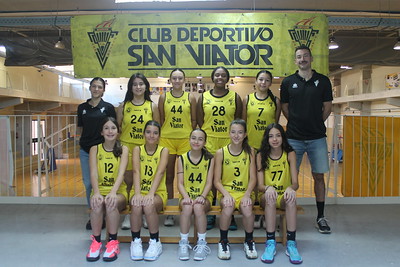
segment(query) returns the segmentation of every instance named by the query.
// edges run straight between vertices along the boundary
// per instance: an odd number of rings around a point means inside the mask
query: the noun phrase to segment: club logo
[[[288,30],[290,36],[295,47],[302,45],[305,45],[310,48],[313,44],[315,40],[316,36],[319,32],[319,30],[315,30],[312,25],[313,22],[316,17],[314,16],[297,22],[293,28],[293,29]]]
[[[110,20],[102,22],[103,23],[98,24],[92,32],[88,32],[89,39],[92,44],[92,47],[101,66],[103,70],[109,57],[113,43],[115,39],[118,34],[118,31],[112,31],[112,25],[115,21],[115,18]]]

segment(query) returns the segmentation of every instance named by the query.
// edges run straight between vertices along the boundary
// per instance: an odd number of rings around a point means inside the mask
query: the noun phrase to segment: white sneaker
[[[207,255],[209,255],[211,252],[210,248],[207,246],[207,242],[204,240],[198,240],[197,244],[193,249],[195,252],[194,257],[193,259],[197,261],[201,261],[205,259],[206,259]]]
[[[174,226],[175,220],[174,216],[173,215],[170,215],[166,216],[164,223],[164,226]]]
[[[190,256],[189,255],[189,250],[191,249],[191,245],[190,247],[188,240],[183,240],[183,239],[179,241],[178,254],[178,259],[184,261],[189,260]]]
[[[146,219],[146,218],[143,214],[142,219],[142,224],[145,229],[148,229],[148,225]]]
[[[256,229],[260,229],[262,225],[262,215],[256,215],[255,217],[254,224],[254,228]]]
[[[250,259],[256,259],[258,257],[257,252],[255,248],[255,243],[252,241],[248,242],[244,242],[244,250],[247,258]]]
[[[230,258],[230,252],[229,243],[227,242],[219,242],[218,245],[218,258],[222,260],[229,260]]]
[[[155,239],[150,239],[149,242],[149,246],[144,256],[144,260],[149,261],[154,261],[158,259],[162,252],[162,245],[160,241],[155,241]]]
[[[143,260],[143,256],[142,241],[140,238],[135,238],[135,240],[133,241],[131,241],[130,251],[131,255],[131,259],[135,261]]]
[[[130,225],[130,215],[125,215],[123,221],[121,225],[121,229],[124,230],[129,230],[131,228]]]

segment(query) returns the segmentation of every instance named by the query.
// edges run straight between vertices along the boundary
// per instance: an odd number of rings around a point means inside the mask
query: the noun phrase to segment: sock
[[[267,240],[275,240],[275,232],[267,232]]]
[[[115,234],[110,234],[109,232],[109,241],[113,240],[117,240],[117,233]]]
[[[156,240],[157,243],[159,240],[159,232],[155,232],[157,233],[150,233],[150,239]]]
[[[325,202],[316,202],[317,208],[318,213],[317,218],[318,219],[322,217],[324,217],[324,206]]]
[[[248,233],[248,232],[245,231],[245,242],[248,242],[253,240],[253,232]]]
[[[140,239],[140,231],[137,232],[133,232],[131,231],[132,240],[134,241],[136,237],[137,238]]]
[[[101,235],[97,235],[99,236],[94,236],[94,237],[97,242],[101,242]]]
[[[290,240],[295,241],[296,235],[296,231],[287,231],[287,240]]]
[[[205,241],[206,239],[206,232],[204,233],[198,233],[198,240],[202,240]]]
[[[189,235],[189,233],[186,234],[180,233],[181,240],[186,240],[187,242]]]
[[[220,230],[220,241],[224,240],[228,240],[228,230]]]

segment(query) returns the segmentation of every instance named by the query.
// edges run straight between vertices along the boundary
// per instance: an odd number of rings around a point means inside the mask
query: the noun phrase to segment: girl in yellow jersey
[[[231,122],[229,132],[231,141],[230,144],[218,150],[215,155],[214,184],[219,193],[220,203],[222,209],[220,219],[220,241],[218,247],[218,257],[223,260],[230,259],[230,253],[228,237],[228,230],[232,215],[235,209],[239,209],[243,217],[243,223],[245,234],[244,250],[247,258],[251,259],[258,258],[253,239],[253,226],[254,220],[253,207],[254,195],[253,190],[256,184],[256,168],[254,150],[248,145],[246,129],[246,124],[244,120],[238,119]]]
[[[145,144],[134,148],[133,153],[133,187],[130,193],[131,198],[130,202],[131,208],[131,214],[130,219],[132,236],[131,249],[131,260],[143,260],[153,261],[157,259],[162,252],[162,246],[159,240],[159,218],[158,214],[166,204],[167,200],[167,194],[165,182],[165,174],[169,153],[168,149],[158,145],[161,127],[158,122],[151,120],[146,123],[144,130]],[[145,215],[150,235],[149,247],[143,257],[142,243],[140,236],[140,230],[142,226],[142,215]]]
[[[170,154],[168,161],[166,177],[166,182],[168,194],[168,199],[174,199],[174,189],[173,185],[175,174],[175,164],[177,155],[179,156],[190,150],[189,139],[190,132],[196,127],[196,99],[194,95],[183,91],[183,87],[185,80],[185,72],[178,68],[172,71],[170,75],[170,80],[172,84],[172,88],[170,92],[160,95],[158,104],[160,115],[160,122],[162,126],[161,132],[160,145],[164,147],[168,148]],[[170,215],[165,218],[164,225],[167,226],[174,226],[174,217]]]
[[[181,239],[179,243],[178,256],[180,260],[188,260],[190,246],[188,240],[192,213],[195,217],[195,221],[198,232],[198,238],[197,245],[192,249],[195,251],[194,260],[204,260],[210,252],[206,242],[206,214],[210,209],[213,197],[211,190],[213,180],[214,162],[212,154],[205,149],[206,137],[206,133],[201,129],[194,129],[190,136],[190,142],[191,150],[179,157],[177,170],[178,172],[178,189],[181,195],[180,206],[182,212],[180,216],[180,230]]]
[[[207,150],[213,154],[219,149],[229,144],[230,143],[229,132],[229,123],[236,118],[240,118],[242,114],[242,101],[240,97],[236,92],[226,89],[226,85],[230,78],[229,72],[225,67],[219,66],[214,69],[211,74],[211,78],[214,84],[214,88],[210,91],[206,92],[199,97],[197,104],[197,120],[199,127],[207,133],[208,140],[206,146]],[[208,230],[213,228],[215,224],[215,216],[209,215],[207,218],[207,228]],[[238,229],[232,216],[232,224],[230,228],[232,230]]]
[[[145,142],[143,134],[144,132],[144,127],[147,121],[152,120],[159,121],[159,112],[157,106],[150,98],[150,85],[146,77],[143,74],[137,73],[131,76],[128,82],[127,90],[124,101],[117,109],[117,120],[121,128],[121,135],[120,137],[121,143],[129,148],[129,154],[127,170],[125,174],[125,180],[126,181],[128,193],[132,187],[132,154],[133,148],[144,144]],[[121,228],[125,230],[130,229],[129,220],[129,216],[126,216],[122,224]]]
[[[289,257],[290,263],[298,264],[302,262],[302,259],[298,252],[295,239],[296,233],[296,217],[297,213],[296,202],[296,191],[299,187],[298,182],[296,164],[296,154],[288,142],[284,131],[281,125],[274,123],[268,126],[264,134],[260,149],[257,155],[257,171],[258,187],[260,192],[264,192],[261,196],[261,205],[265,210],[267,238],[265,250],[261,257],[261,261],[268,263],[273,263],[276,252],[275,232],[276,212],[276,208],[285,209],[287,221],[287,241],[286,253]]]
[[[127,165],[128,155],[128,148],[121,145],[117,138],[119,131],[118,122],[112,117],[106,117],[102,124],[101,136],[103,137],[103,142],[97,145],[91,147],[89,154],[90,174],[92,187],[91,202],[91,209],[92,243],[86,257],[87,261],[95,261],[99,259],[102,247],[101,238],[101,232],[104,213],[106,215],[107,229],[109,234],[109,238],[103,257],[103,261],[114,261],[119,253],[119,244],[117,237],[118,226],[120,217],[119,212],[126,208],[127,196],[126,185],[123,180],[123,176]]]
[[[279,98],[275,97],[270,89],[272,82],[272,73],[266,70],[262,70],[257,73],[255,85],[256,85],[256,92],[250,94],[244,98],[243,105],[243,118],[246,122],[248,130],[249,141],[249,145],[258,150],[260,147],[263,135],[265,130],[269,124],[279,122],[281,111],[281,107]]]

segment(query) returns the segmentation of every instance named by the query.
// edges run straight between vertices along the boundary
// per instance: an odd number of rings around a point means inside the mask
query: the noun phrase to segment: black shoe
[[[327,223],[327,221],[325,217],[320,217],[322,218],[318,218],[315,226],[318,230],[320,233],[325,234],[329,234],[331,233],[331,229]]]
[[[86,225],[86,230],[92,230],[91,223],[90,219],[89,219]]]
[[[208,230],[212,229],[215,225],[216,217],[215,215],[207,215],[207,230]]]
[[[236,231],[238,229],[234,216],[232,216],[231,222],[229,228],[229,230],[234,231]]]

